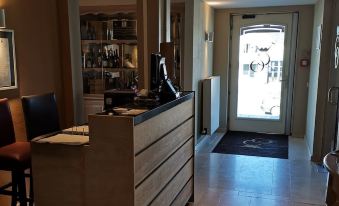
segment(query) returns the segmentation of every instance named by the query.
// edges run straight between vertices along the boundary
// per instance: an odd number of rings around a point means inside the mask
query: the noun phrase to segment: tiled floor
[[[222,136],[222,134],[218,133],[205,139],[196,147],[196,165],[195,188],[195,206],[296,206],[325,205],[325,197],[327,177],[327,172],[322,167],[310,162],[308,156],[307,149],[303,139],[289,138],[289,160],[282,159],[259,157],[210,153]]]
[[[308,159],[307,150],[305,145],[303,139],[289,138],[289,160],[270,158],[247,156],[210,153],[222,136],[222,134],[218,133],[213,136],[205,139],[196,147],[195,201],[194,206],[312,206],[325,205],[325,192],[326,188],[327,174],[325,170],[312,163]],[[9,198],[0,195],[0,206],[5,205],[10,205]]]

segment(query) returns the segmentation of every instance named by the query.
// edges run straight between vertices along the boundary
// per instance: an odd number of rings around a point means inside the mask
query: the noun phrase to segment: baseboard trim
[[[201,135],[199,139],[197,141],[196,145],[194,146],[199,147],[199,145],[200,145],[208,138],[206,137],[210,137],[210,135]]]
[[[220,127],[215,131],[221,133],[226,133],[228,131],[227,128],[221,127]]]
[[[304,135],[303,139],[304,137],[304,142],[306,146],[308,155],[308,159],[312,161],[312,155],[309,144],[308,143],[306,135]]]

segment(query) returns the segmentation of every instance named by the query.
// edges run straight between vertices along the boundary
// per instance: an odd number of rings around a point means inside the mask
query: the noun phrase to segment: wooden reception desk
[[[105,206],[144,206],[148,205],[161,206],[183,206],[188,202],[192,202],[194,194],[194,93],[187,92],[183,94],[176,100],[155,107],[144,113],[134,117],[128,116],[93,115],[89,117],[89,144],[81,145],[72,145],[43,143],[37,140],[32,143],[32,165],[33,169],[35,206],[92,206],[96,205]]]

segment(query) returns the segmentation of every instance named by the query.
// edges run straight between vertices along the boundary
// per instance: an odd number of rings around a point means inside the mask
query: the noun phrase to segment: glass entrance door
[[[281,25],[263,24],[262,25],[246,26],[241,28],[239,48],[239,60],[238,85],[237,118],[280,120],[281,96],[282,77],[284,54],[285,26]]]
[[[231,93],[230,98],[230,129],[237,131],[267,132],[276,133],[284,133],[285,127],[286,110],[289,67],[289,57],[291,36],[292,14],[268,14],[266,15],[257,15],[253,18],[246,18],[243,16],[233,16],[231,77],[230,82],[231,82],[230,89]]]

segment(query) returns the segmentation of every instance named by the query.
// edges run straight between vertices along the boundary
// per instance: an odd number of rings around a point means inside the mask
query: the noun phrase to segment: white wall
[[[307,86],[309,75],[309,68],[303,68],[299,67],[299,60],[303,58],[310,58],[310,54],[312,43],[313,20],[314,12],[314,6],[309,5],[307,6],[297,6],[275,7],[255,8],[233,9],[220,9],[215,11],[215,28],[214,66],[213,75],[221,75],[220,116],[220,127],[227,130],[228,100],[228,90],[229,54],[230,16],[233,13],[257,13],[280,12],[299,12],[298,39],[296,54],[296,58],[295,79],[293,108],[294,114],[292,117],[292,123],[291,128],[292,136],[297,137],[304,137],[305,133],[306,118],[307,98],[308,90]]]
[[[224,10],[215,10],[215,37],[214,41],[215,45],[214,50],[214,62],[213,66],[214,66],[213,74],[220,76],[220,115],[220,129],[226,132],[228,123],[227,119],[228,113],[228,95],[229,87],[228,83],[229,67],[229,49],[230,41],[229,43],[230,25],[229,27],[230,19],[230,14]]]
[[[309,84],[308,101],[307,112],[306,135],[307,145],[311,153],[313,153],[313,147],[315,131],[315,127],[316,109],[317,104],[318,82],[319,75],[320,59],[320,53],[321,51],[317,49],[318,33],[318,28],[323,22],[324,0],[320,0],[315,6],[314,20],[313,29],[313,33],[312,54],[312,58],[310,72]]]
[[[187,0],[185,4],[185,57],[184,61],[185,66],[184,77],[184,89],[187,90],[195,91],[195,101],[196,105],[195,109],[196,129],[196,134],[197,140],[200,136],[201,128],[201,116],[202,112],[201,103],[202,93],[201,80],[212,75],[213,68],[213,47],[214,43],[208,42],[205,41],[205,32],[214,32],[214,9],[209,6],[204,2],[200,0]]]

